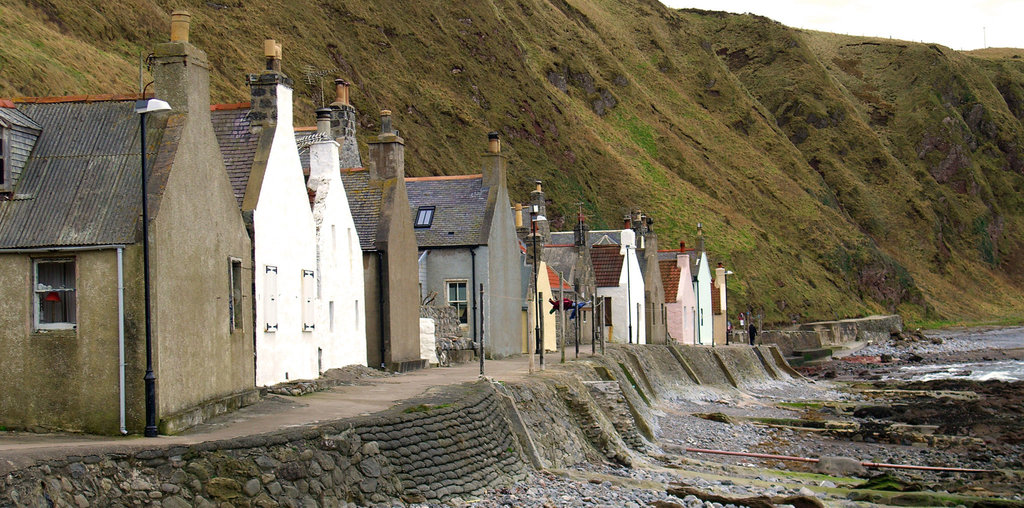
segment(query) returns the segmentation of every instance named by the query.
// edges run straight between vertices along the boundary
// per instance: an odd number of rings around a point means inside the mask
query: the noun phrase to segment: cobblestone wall
[[[160,506],[174,508],[228,506],[346,506],[347,502],[363,505],[401,500],[413,502],[442,500],[455,495],[479,493],[482,489],[520,477],[526,472],[520,449],[512,434],[504,410],[488,382],[475,383],[468,393],[433,406],[391,410],[382,414],[303,429],[237,439],[127,453],[108,453],[53,460],[15,471],[0,480],[0,506]]]

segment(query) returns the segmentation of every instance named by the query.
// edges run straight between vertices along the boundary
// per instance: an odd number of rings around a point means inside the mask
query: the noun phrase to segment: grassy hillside
[[[650,211],[664,248],[693,238],[697,222],[704,222],[710,250],[733,270],[731,306],[764,310],[769,321],[841,317],[896,310],[916,319],[1021,319],[1024,314],[1024,152],[1024,66],[1015,50],[964,55],[939,46],[798,31],[760,17],[670,10],[654,0],[491,0],[466,7],[440,2],[406,2],[400,10],[389,4],[335,0],[183,2],[150,1],[6,0],[0,7],[0,97],[136,91],[139,53],[166,39],[170,9],[184,7],[193,13],[192,42],[210,54],[215,102],[247,101],[244,74],[260,69],[262,39],[275,38],[284,45],[284,71],[295,79],[299,123],[308,123],[335,75],[351,80],[363,138],[376,130],[377,110],[391,108],[407,142],[407,170],[412,176],[476,172],[486,131],[499,130],[510,156],[513,197],[524,200],[533,180],[542,179],[553,203],[548,214],[557,229],[582,201],[595,227],[615,227],[630,206]]]

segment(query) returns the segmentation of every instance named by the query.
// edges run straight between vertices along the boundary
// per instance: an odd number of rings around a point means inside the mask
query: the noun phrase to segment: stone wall
[[[757,334],[756,341],[759,344],[771,344],[777,346],[784,356],[792,356],[794,350],[820,348],[822,344],[821,336],[818,332],[811,330],[792,330],[788,331],[776,330],[766,330]]]
[[[437,501],[458,495],[469,495],[517,477],[526,472],[519,445],[512,434],[504,407],[489,382],[481,382],[462,387],[432,404],[406,405],[373,416],[263,435],[184,446],[151,449],[136,452],[70,456],[15,471],[0,480],[0,506],[74,506],[145,505],[158,502],[164,507],[247,506],[342,506],[348,503],[385,503],[400,499],[410,502]]]

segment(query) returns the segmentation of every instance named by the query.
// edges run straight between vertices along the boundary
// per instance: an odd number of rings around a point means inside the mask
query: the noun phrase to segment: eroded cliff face
[[[243,73],[260,65],[262,39],[271,35],[284,43],[284,72],[296,80],[297,124],[319,105],[334,75],[349,79],[362,133],[376,132],[376,111],[387,107],[401,117],[411,176],[474,172],[481,133],[498,130],[508,150],[512,199],[523,200],[535,179],[545,180],[553,228],[569,227],[581,201],[593,227],[612,227],[631,206],[647,210],[664,245],[695,237],[696,222],[703,222],[710,253],[732,270],[729,301],[734,310],[763,310],[768,321],[844,317],[893,309],[913,319],[984,319],[1020,316],[1024,308],[1024,127],[1024,64],[1012,51],[971,55],[934,45],[801,31],[759,17],[668,9],[654,0],[500,0],[474,7],[414,1],[400,10],[367,2],[309,0],[273,8],[237,1],[193,5],[193,43],[209,52],[215,102],[239,102],[248,98]],[[0,18],[11,21],[0,34],[0,96],[87,94],[135,91],[138,55],[165,39],[170,3],[136,0],[116,3],[34,0],[0,8]]]

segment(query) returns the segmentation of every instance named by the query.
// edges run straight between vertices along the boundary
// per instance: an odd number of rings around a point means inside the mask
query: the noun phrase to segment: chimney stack
[[[530,195],[530,201],[531,205],[536,205],[538,210],[537,215],[547,217],[546,208],[546,199],[542,188],[542,184],[541,180],[535,180],[535,190]],[[536,230],[542,237],[545,244],[550,240],[550,220],[538,221]]]
[[[523,205],[520,203],[516,203],[514,208],[515,210],[515,226],[517,230],[524,227],[523,222]]]
[[[404,179],[404,141],[392,127],[391,110],[381,110],[381,130],[376,140],[369,141],[369,159],[368,169],[371,180],[382,181],[397,178]]]
[[[507,178],[504,158],[501,153],[499,136],[497,132],[490,132],[488,135],[488,147],[482,156],[482,165],[481,172],[483,176],[483,185],[487,187],[505,187]]]
[[[266,60],[266,69],[259,74],[248,74],[246,78],[251,90],[251,103],[249,117],[255,130],[275,128],[279,121],[286,122],[289,130],[292,126],[291,111],[291,93],[293,84],[292,80],[280,72],[281,66],[281,45],[272,39],[265,39],[263,46],[263,54]]]
[[[189,39],[190,22],[191,16],[188,11],[180,10],[176,10],[172,12],[171,19],[171,30],[170,41],[188,43]]]
[[[705,251],[704,239],[702,227],[702,223],[697,223],[697,232],[698,240],[697,251],[701,253]]]
[[[686,242],[681,240],[679,243],[679,251],[681,252],[685,252],[686,250],[685,243]]]
[[[195,114],[208,117],[210,104],[209,83],[209,62],[205,53],[189,43],[190,14],[185,11],[176,11],[171,15],[170,41],[156,46],[153,53],[153,75],[155,96],[167,102],[171,107],[174,114]]]
[[[332,113],[331,122],[331,131],[333,139],[340,145],[339,152],[341,168],[358,168],[363,166],[356,139],[356,109],[351,105],[350,92],[350,84],[341,77],[334,80],[336,87],[336,100],[329,105]]]
[[[317,133],[322,137],[311,144],[309,148],[310,157],[309,161],[310,173],[307,183],[308,189],[318,192],[331,192],[331,182],[340,178],[339,156],[338,145],[330,136],[331,109],[326,108],[316,110]],[[328,187],[321,188],[324,183]]]

